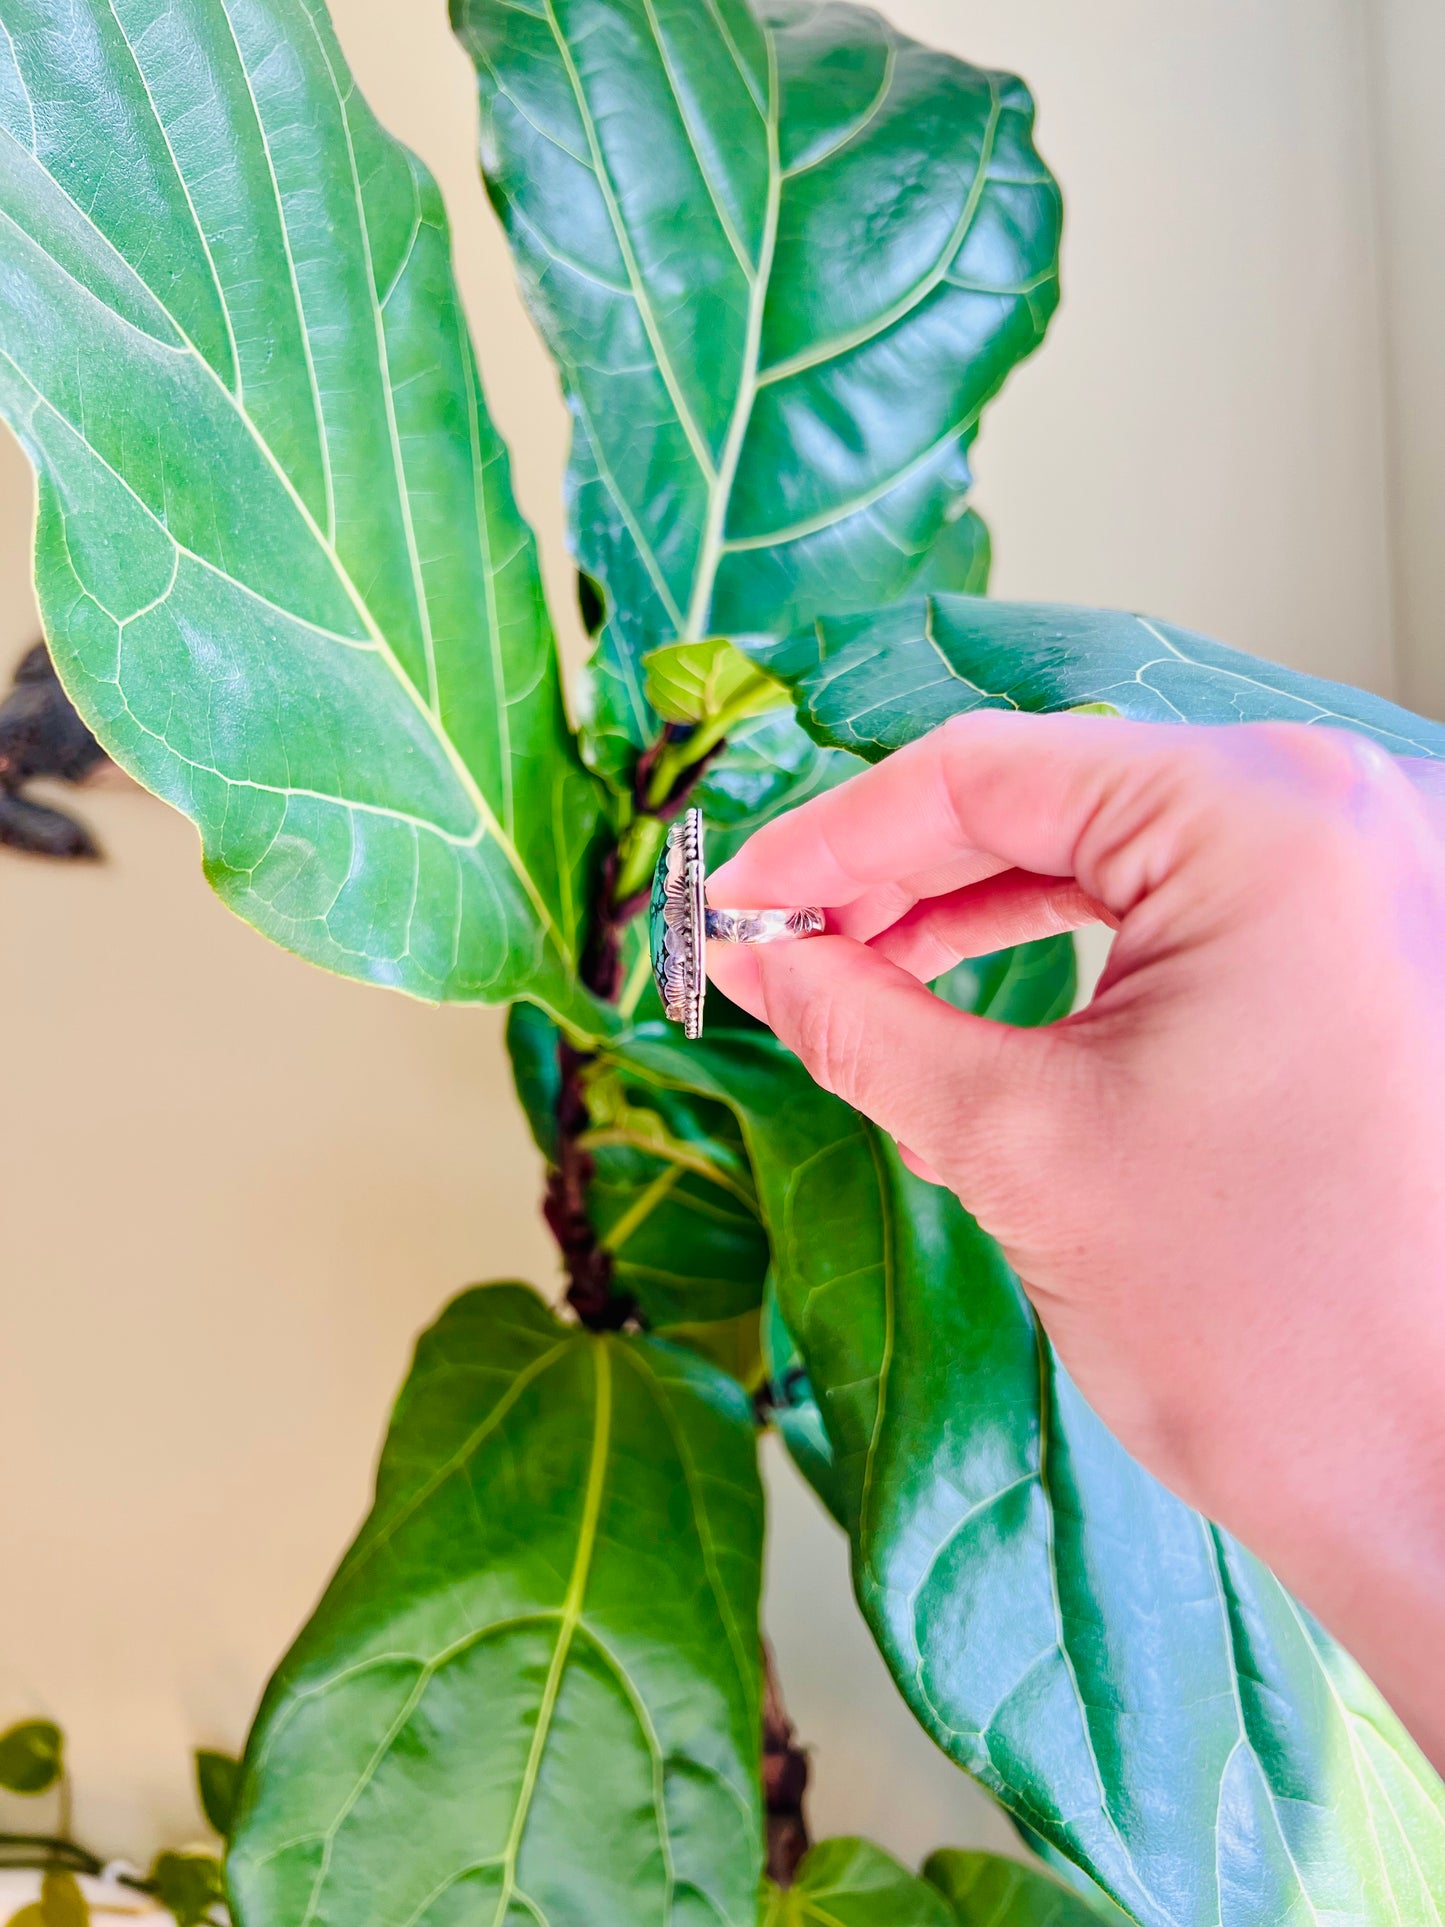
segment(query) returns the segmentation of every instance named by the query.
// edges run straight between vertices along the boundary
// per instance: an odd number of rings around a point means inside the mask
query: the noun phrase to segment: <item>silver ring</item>
[[[748,910],[707,908],[705,897],[706,874],[701,813],[693,807],[670,827],[655,870],[649,908],[649,938],[654,979],[668,1019],[682,1024],[689,1040],[701,1036],[706,983],[704,953],[706,939],[744,943],[766,943],[800,939],[823,932],[824,913],[818,908]]]

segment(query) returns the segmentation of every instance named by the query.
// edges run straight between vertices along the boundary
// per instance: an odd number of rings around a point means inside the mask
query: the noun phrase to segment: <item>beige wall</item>
[[[45,1710],[73,1732],[81,1825],[105,1848],[138,1852],[194,1829],[184,1759],[195,1741],[238,1745],[258,1688],[365,1506],[371,1458],[414,1331],[468,1279],[517,1274],[550,1284],[556,1271],[533,1206],[539,1175],[507,1088],[495,1016],[421,1007],[321,976],[268,947],[225,914],[202,886],[190,827],[135,791],[88,801],[111,858],[102,870],[66,870],[0,857],[0,1020],[4,1025],[5,1344],[0,1354],[1,1716]],[[1029,75],[1043,103],[1041,139],[1070,196],[1067,303],[1048,348],[996,409],[979,448],[980,496],[996,527],[1001,591],[1142,605],[1262,651],[1385,688],[1393,681],[1381,329],[1361,13],[1340,0],[892,0],[904,27]],[[836,1537],[783,1472],[776,1480],[769,1611],[794,1712],[816,1750],[819,1828],[865,1828],[909,1855],[946,1839],[1007,1837],[904,1715],[855,1621]],[[365,88],[443,178],[494,408],[515,453],[521,495],[543,534],[557,609],[571,609],[558,499],[565,421],[472,170],[470,82],[435,1],[339,0],[338,19]],[[0,656],[28,640],[28,480],[16,453],[0,445]],[[1417,472],[1395,454],[1397,572]],[[1408,416],[1414,366],[1392,334],[1395,417]]]
[[[1373,52],[1375,154],[1381,216],[1392,532],[1400,699],[1435,714],[1445,711],[1445,495],[1445,125],[1439,113],[1438,89],[1445,66],[1445,7],[1437,0],[1372,0],[1376,27]]]

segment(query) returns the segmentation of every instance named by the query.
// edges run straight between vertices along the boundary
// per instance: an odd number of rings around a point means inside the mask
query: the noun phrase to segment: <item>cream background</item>
[[[187,824],[134,790],[83,799],[111,858],[104,868],[67,870],[0,855],[0,1001],[5,1073],[0,1179],[5,1321],[0,1361],[0,1720],[45,1711],[71,1731],[81,1833],[104,1850],[141,1854],[196,1834],[186,1763],[192,1744],[239,1745],[258,1689],[364,1510],[371,1458],[413,1334],[462,1283],[516,1273],[547,1285],[556,1273],[534,1206],[539,1172],[508,1088],[495,1015],[425,1008],[322,976],[261,943],[208,896]],[[1041,102],[1041,142],[1069,195],[1066,304],[1048,345],[994,408],[979,446],[980,500],[995,525],[1000,593],[1130,603],[1250,648],[1445,708],[1438,635],[1445,595],[1438,528],[1445,499],[1445,394],[1438,371],[1445,302],[1440,256],[1445,154],[1431,96],[1445,50],[1439,0],[1077,0],[891,0],[904,28],[1029,77]],[[777,1465],[768,1613],[794,1715],[816,1753],[815,1830],[865,1829],[909,1857],[940,1843],[1010,1837],[904,1713],[855,1618],[836,1536]],[[557,611],[572,608],[558,497],[566,422],[472,168],[471,82],[436,0],[336,0],[337,20],[367,93],[443,179],[494,411],[515,452],[519,491],[543,538]],[[0,664],[30,641],[28,473],[10,444],[0,445]]]

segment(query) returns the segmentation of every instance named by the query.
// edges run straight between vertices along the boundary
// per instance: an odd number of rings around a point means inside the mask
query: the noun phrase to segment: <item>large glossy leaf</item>
[[[623,1046],[656,1079],[727,1098],[743,1123],[771,1241],[780,1305],[824,1414],[853,1541],[858,1598],[903,1694],[942,1748],[1146,1927],[1263,1927],[1328,1917],[1360,1923],[1437,1922],[1434,1897],[1445,1892],[1445,1791],[1377,1693],[1249,1554],[1167,1493],[1121,1450],[1062,1373],[1002,1255],[949,1194],[912,1178],[889,1143],[766,1038],[735,1036],[688,1046],[649,1026]]]
[[[772,1890],[764,1911],[762,1927],[956,1927],[951,1907],[937,1886],[913,1874],[873,1844],[857,1838],[840,1838],[814,1845],[799,1866],[794,1884],[786,1891]]]
[[[932,1854],[923,1867],[924,1876],[947,1899],[958,1927],[1098,1927],[1106,1917],[1043,1872],[995,1854],[949,1849]]]
[[[1445,757],[1445,727],[1361,690],[1283,668],[1162,622],[1120,612],[986,601],[972,596],[941,594],[909,599],[869,615],[824,620],[777,645],[746,637],[739,641],[794,691],[800,717],[816,740],[876,760],[955,715],[986,707],[1047,713],[1100,702],[1136,720],[1222,724],[1271,721],[1326,725],[1363,733],[1397,755]]]
[[[902,591],[941,532],[957,527],[979,413],[1015,363],[1039,343],[1056,302],[1060,195],[1032,145],[1032,102],[1021,83],[921,47],[860,6],[798,0],[452,0],[453,21],[480,74],[483,167],[516,253],[524,289],[560,368],[575,424],[571,479],[573,541],[580,564],[604,589],[611,613],[598,654],[596,752],[605,767],[622,765],[653,730],[638,659],[660,643],[756,629],[776,634],[824,609],[868,609]]]
[[[293,1927],[304,1920],[356,1927],[444,1927],[483,1920],[497,1927],[753,1927],[761,1866],[758,1604],[762,1519],[749,1403],[733,1382],[681,1351],[649,1340],[597,1337],[558,1322],[530,1291],[506,1284],[465,1293],[422,1340],[382,1457],[375,1508],[266,1695],[248,1749],[228,1865],[243,1927]]]
[[[525,989],[567,1012],[579,901],[598,805],[567,736],[532,542],[513,505],[505,455],[487,416],[451,272],[446,224],[435,185],[413,157],[380,129],[351,82],[320,0],[0,0],[0,404],[39,473],[37,583],[51,651],[75,705],[116,760],[197,822],[210,880],[231,906],[275,940],[330,968],[432,998],[499,998]]]
[[[932,988],[957,1007],[999,1021],[1027,1027],[1054,1022],[1072,1010],[1077,990],[1077,952],[1071,935],[1060,935],[961,962]],[[763,1312],[763,1345],[774,1422],[796,1464],[831,1514],[847,1525],[832,1445],[803,1359],[784,1319],[775,1284],[770,1281]]]

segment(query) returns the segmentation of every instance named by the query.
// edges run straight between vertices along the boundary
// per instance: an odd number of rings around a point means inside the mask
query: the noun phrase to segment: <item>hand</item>
[[[1248,1542],[1357,1654],[1439,1764],[1445,1765],[1445,811],[1433,766],[1398,763],[1362,739],[1311,727],[1163,728],[1092,717],[965,716],[760,831],[708,883],[712,903],[759,908],[813,902],[827,909],[829,936],[767,948],[709,945],[708,970],[721,989],[770,1025],[819,1081],[894,1134],[913,1169],[951,1187],[1008,1253],[1073,1379],[1126,1446],[1173,1490]],[[1043,1031],[1016,1030],[952,1010],[924,987],[958,959],[1101,918],[1118,926],[1108,965],[1088,1008]]]

